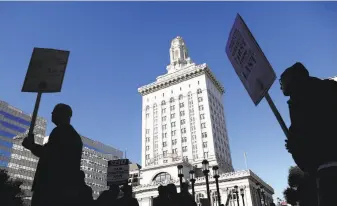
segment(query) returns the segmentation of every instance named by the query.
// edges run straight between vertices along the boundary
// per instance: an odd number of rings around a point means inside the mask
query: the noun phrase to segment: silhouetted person
[[[159,193],[158,197],[154,198],[153,201],[153,206],[164,206],[168,205],[168,196],[167,187],[160,185],[158,188],[158,193]]]
[[[118,203],[117,199],[119,195],[120,191],[120,189],[118,185],[110,185],[108,190],[103,191],[97,199],[95,205],[98,206],[107,206],[111,205],[115,206],[119,204]]]
[[[32,187],[33,194],[32,201],[32,206],[54,206],[66,205],[77,196],[78,184],[78,179],[81,162],[82,148],[83,144],[80,136],[71,125],[70,122],[72,115],[72,110],[70,106],[63,104],[57,104],[52,113],[52,121],[56,126],[52,131],[49,137],[49,141],[44,145],[35,144],[34,140],[34,136],[30,136],[24,139],[22,145],[31,151],[35,156],[39,157],[39,161],[37,167],[34,180]]]
[[[194,199],[193,200],[193,196],[190,194],[188,188],[189,190],[189,186],[188,184],[184,182],[182,185],[182,187],[179,197],[180,195],[180,200],[182,204],[182,205],[187,206],[195,206],[197,205]]]
[[[79,173],[79,191],[77,200],[75,204],[75,205],[82,206],[93,206],[94,202],[92,192],[93,194],[93,192],[92,188],[85,183],[85,173],[81,170]]]
[[[173,206],[181,205],[181,201],[179,196],[178,195],[176,185],[171,183],[167,185],[169,204],[170,206],[174,205]]]
[[[124,185],[122,188],[122,192],[124,193],[123,198],[122,196],[119,200],[119,206],[139,206],[139,204],[137,200],[137,199],[132,196],[132,187],[128,185]]]
[[[285,70],[280,79],[281,88],[285,96],[289,96],[290,100],[288,101],[290,113],[291,125],[289,129],[290,135],[286,145],[287,149],[292,155],[297,165],[304,171],[317,178],[321,206],[332,205],[337,205],[337,198],[334,197],[335,191],[334,187],[337,185],[337,151],[335,141],[337,136],[336,132],[337,124],[336,118],[337,114],[337,83],[332,80],[323,80],[310,76],[308,71],[301,63],[297,63]]]

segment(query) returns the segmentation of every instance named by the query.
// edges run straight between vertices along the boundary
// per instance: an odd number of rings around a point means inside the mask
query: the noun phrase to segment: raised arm
[[[22,145],[24,147],[29,150],[36,156],[40,158],[43,152],[43,150],[44,146],[37,144],[34,142],[34,135],[27,137],[23,140]]]

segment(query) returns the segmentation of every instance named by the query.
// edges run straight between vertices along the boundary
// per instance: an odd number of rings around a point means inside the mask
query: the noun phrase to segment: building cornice
[[[239,171],[221,174],[219,178],[219,183],[225,182],[229,182],[242,179],[248,179],[254,182],[257,182],[264,187],[266,191],[270,193],[274,193],[274,191],[272,187],[266,183],[254,173],[250,170],[241,170],[243,171]],[[137,194],[143,192],[148,191],[152,191],[157,190],[157,189],[160,184],[158,183],[152,183],[154,184],[141,185],[134,187],[133,191]],[[205,185],[206,183],[205,177],[199,177],[197,178],[196,179],[195,186],[201,185]],[[211,175],[209,178],[209,184],[211,184],[215,183],[215,179]],[[171,182],[178,185],[179,184],[179,180],[175,180]]]
[[[193,65],[171,74],[167,74],[159,77],[158,76],[157,81],[141,87],[137,91],[143,96],[154,92],[174,85],[201,75],[205,74],[211,79],[214,84],[223,95],[224,91],[224,87],[221,84],[215,77],[214,75],[206,64],[203,64],[199,65]]]

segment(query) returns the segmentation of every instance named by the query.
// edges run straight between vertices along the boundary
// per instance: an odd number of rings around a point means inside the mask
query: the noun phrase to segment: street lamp
[[[209,200],[209,205],[211,205],[210,196],[209,183],[208,179],[209,169],[209,163],[206,159],[202,161],[203,169],[203,173],[205,177],[206,181],[207,194],[208,202]]]
[[[244,195],[244,188],[242,188],[241,187],[240,192],[242,199],[243,206],[245,206]]]
[[[239,206],[239,195],[238,192],[239,194],[238,188],[237,184],[236,186],[235,184],[234,189],[236,195],[237,205]]]
[[[190,179],[192,186],[192,192],[193,200],[195,200],[195,194],[194,185],[196,180],[195,179],[195,174],[194,170],[190,170],[189,175],[190,175]]]
[[[221,205],[221,200],[219,188],[219,184],[218,180],[219,176],[219,170],[218,172],[219,167],[217,166],[213,166],[212,171],[213,169],[213,177],[215,178],[216,184],[217,193],[218,203],[219,206]]]
[[[182,190],[182,178],[184,177],[183,170],[183,165],[179,165],[177,166],[178,170],[178,175],[180,182],[180,190]]]
[[[259,200],[259,205],[262,205],[261,199],[261,195],[260,191],[261,193],[260,184],[258,183],[256,183],[258,196]]]

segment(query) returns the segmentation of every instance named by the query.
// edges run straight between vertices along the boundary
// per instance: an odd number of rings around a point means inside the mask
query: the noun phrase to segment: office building
[[[83,146],[82,159],[81,168],[85,173],[85,183],[93,189],[93,196],[95,200],[101,192],[108,189],[107,184],[107,173],[108,161],[111,160],[123,158],[123,152],[114,148],[97,141],[88,138],[83,136],[81,136],[83,142]]]
[[[141,166],[139,164],[135,163],[130,163],[129,166],[129,177],[128,184],[132,186],[136,186],[140,185],[140,172]]]
[[[21,145],[23,137],[27,135],[29,127],[30,127],[31,115],[27,114],[3,101],[0,101],[0,167],[7,170],[10,177],[15,178],[23,182],[22,188],[25,193],[26,199],[30,199],[31,195],[31,191],[30,191],[35,173],[38,160],[30,151],[26,149]],[[35,138],[35,142],[42,145],[45,137],[47,121],[41,117],[37,117],[36,124],[34,130]]]
[[[257,190],[261,185],[265,192],[265,203],[271,203],[274,190],[250,170],[240,171],[234,171],[232,161],[225,118],[223,101],[224,89],[207,64],[196,65],[191,59],[184,41],[181,37],[177,37],[172,40],[169,51],[170,57],[170,64],[166,67],[167,73],[156,78],[156,82],[140,87],[138,91],[142,96],[142,164],[140,185],[133,189],[140,206],[147,206],[152,205],[152,199],[158,195],[157,186],[172,183],[179,187],[178,171],[177,166],[183,164],[183,181],[189,182],[189,171],[194,169],[196,177],[195,189],[197,204],[201,204],[200,198],[206,198],[205,178],[202,172],[202,160],[207,159],[210,167],[218,165],[220,176],[219,180],[221,200],[224,204],[227,200],[228,195],[232,193],[235,188],[239,189],[239,194],[243,194],[244,198],[239,200],[245,202],[245,206],[259,206]],[[210,177],[211,201],[213,205],[217,205],[217,196],[214,177]],[[230,204],[236,204],[237,200],[231,199]]]

